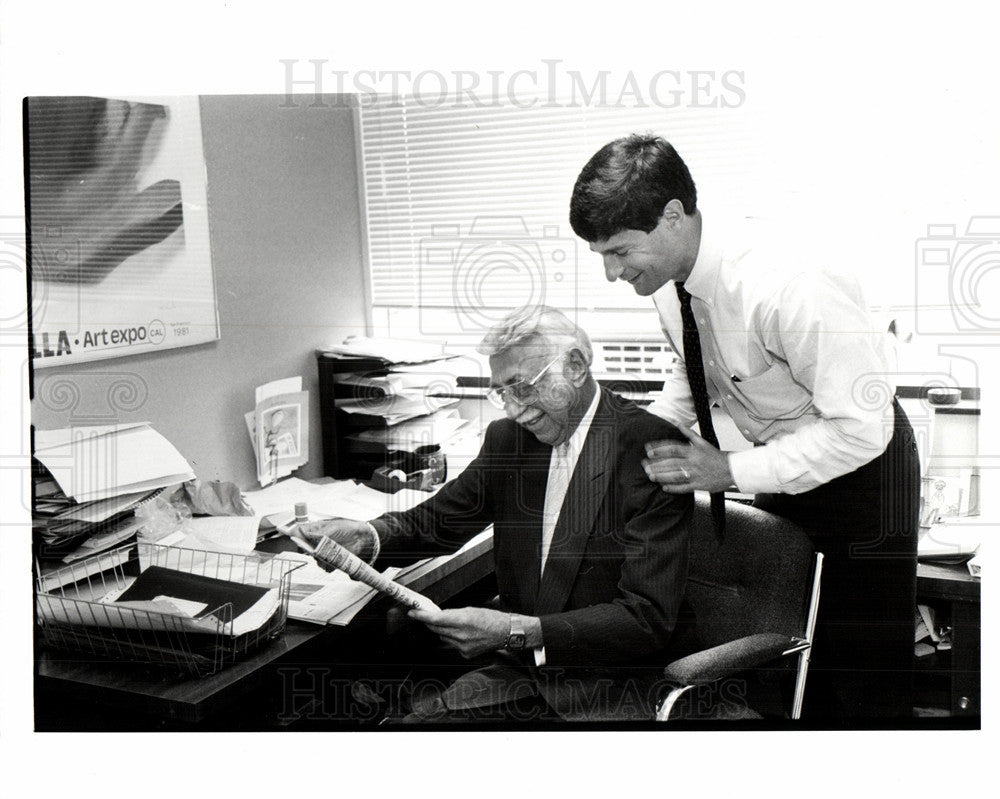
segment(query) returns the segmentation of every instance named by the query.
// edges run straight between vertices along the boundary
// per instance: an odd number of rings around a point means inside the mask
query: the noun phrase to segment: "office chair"
[[[782,518],[736,501],[726,501],[726,529],[721,542],[712,525],[708,496],[696,495],[686,600],[693,617],[677,630],[675,651],[693,652],[667,665],[664,675],[671,688],[657,709],[657,721],[667,721],[684,709],[677,701],[694,688],[716,684],[733,675],[797,657],[796,677],[790,717],[800,718],[819,599],[823,554],[814,552],[812,544],[802,528]]]

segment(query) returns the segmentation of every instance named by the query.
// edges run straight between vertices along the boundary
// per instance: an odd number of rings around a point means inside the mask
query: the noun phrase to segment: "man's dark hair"
[[[688,216],[696,211],[696,187],[687,166],[671,144],[661,137],[650,134],[634,134],[611,142],[600,149],[582,169],[575,184],[570,205],[570,223],[576,234],[586,241],[591,242],[607,239],[623,230],[632,229],[649,233],[655,228],[666,204],[673,199],[679,200]]]

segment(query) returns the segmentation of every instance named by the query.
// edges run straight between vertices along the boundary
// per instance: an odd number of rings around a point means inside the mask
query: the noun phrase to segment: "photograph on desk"
[[[406,93],[287,95],[201,95],[172,103],[197,111],[190,152],[203,155],[205,207],[220,333],[191,348],[138,352],[104,367],[56,364],[32,375],[35,722],[37,730],[250,730],[625,729],[978,729],[981,543],[990,533],[980,430],[985,365],[956,353],[943,320],[941,266],[962,261],[992,229],[981,209],[909,202],[906,191],[880,185],[901,208],[899,219],[852,222],[850,241],[829,226],[858,201],[843,179],[857,146],[849,136],[800,181],[803,130],[774,124],[766,105],[743,101],[739,74],[708,83],[725,104],[429,103]],[[102,159],[101,132],[127,109],[95,103],[93,131],[71,140],[82,163]],[[90,277],[96,287],[127,273],[132,255]],[[928,236],[927,214],[969,222]],[[923,137],[885,158],[928,157]],[[202,286],[203,262],[190,260],[191,288]],[[914,252],[931,276],[914,287]],[[167,565],[142,556],[148,546],[162,548]]]
[[[257,480],[262,487],[288,475],[308,462],[308,441],[309,419],[308,391],[302,391],[302,378],[300,376],[271,382],[256,389],[256,404],[254,410],[245,414],[245,420],[252,444],[257,466]]]

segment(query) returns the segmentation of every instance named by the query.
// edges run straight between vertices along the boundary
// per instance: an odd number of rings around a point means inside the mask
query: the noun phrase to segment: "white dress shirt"
[[[567,441],[553,448],[550,461],[543,512],[541,551],[541,572],[543,573],[554,532],[575,467],[597,408],[600,397],[600,389],[597,389],[588,409]]]
[[[555,529],[570,482],[598,405],[601,391],[597,389],[588,409],[567,441],[554,447],[551,454],[543,511],[541,551],[541,573],[543,574]],[[538,666],[545,666],[545,654],[543,646],[534,650],[535,661]]]
[[[882,453],[893,431],[892,395],[895,387],[889,368],[886,336],[869,311],[855,279],[819,268],[805,268],[801,264],[814,259],[810,251],[788,254],[782,246],[734,246],[724,241],[703,221],[699,250],[694,268],[685,283],[699,331],[709,397],[725,408],[746,440],[767,445],[729,454],[729,464],[737,487],[743,492],[802,493],[858,468]],[[648,410],[676,424],[690,426],[697,421],[685,370],[679,368],[665,383],[662,395]],[[664,333],[678,356],[683,357],[682,319],[674,286],[668,282],[653,295]]]

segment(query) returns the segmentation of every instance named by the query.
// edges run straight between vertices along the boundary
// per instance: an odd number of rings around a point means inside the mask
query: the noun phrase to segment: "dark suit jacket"
[[[383,552],[418,557],[454,550],[493,523],[495,569],[502,607],[513,612],[541,618],[547,669],[587,669],[656,663],[674,630],[685,587],[692,495],[669,495],[649,481],[641,465],[646,441],[661,439],[685,440],[675,427],[604,389],[565,498],[541,580],[539,575],[542,518],[551,447],[538,441],[529,431],[504,418],[489,425],[480,454],[466,470],[427,501],[409,511],[384,515],[373,522],[381,537]]]

